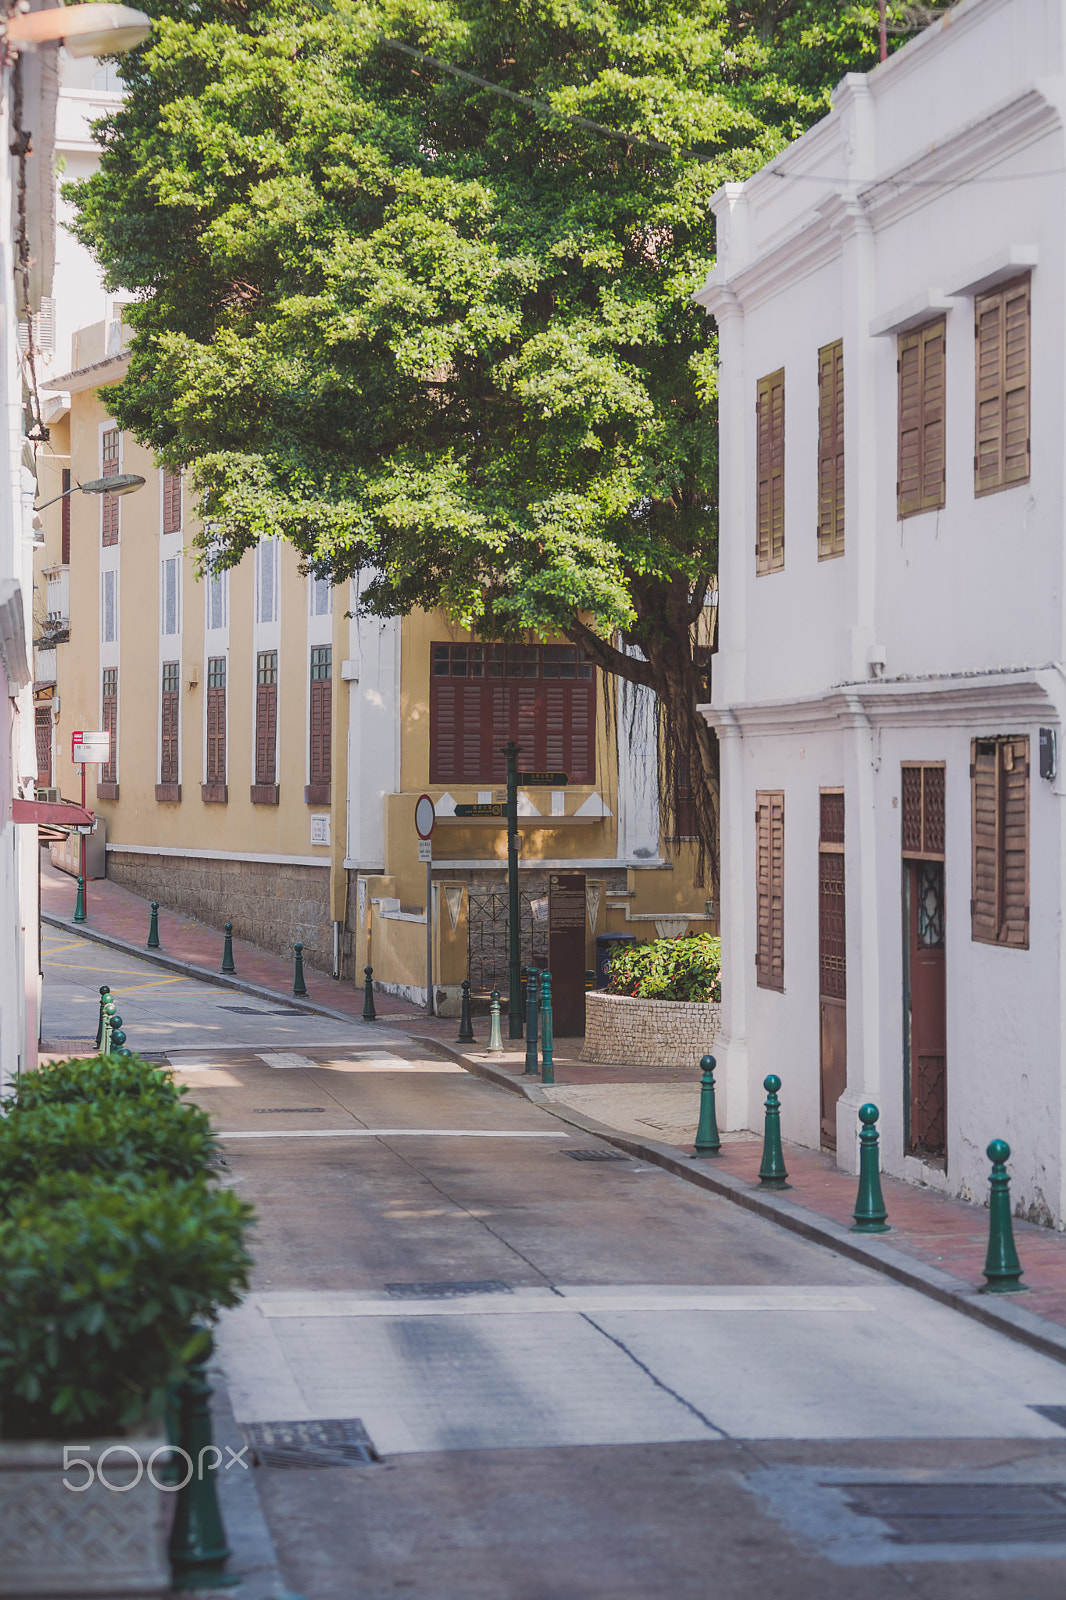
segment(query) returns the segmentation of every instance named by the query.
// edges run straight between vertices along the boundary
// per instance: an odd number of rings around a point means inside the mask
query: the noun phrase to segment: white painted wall
[[[721,442],[720,637],[711,720],[722,736],[724,1015],[719,1051],[725,1125],[756,1126],[766,1073],[781,1075],[785,1135],[811,1145],[819,1142],[818,789],[845,786],[849,1089],[838,1106],[838,1161],[855,1166],[856,1107],[869,1097],[879,1103],[885,1168],[982,1199],[987,1191],[986,1143],[997,1135],[1011,1142],[1014,1200],[1066,1220],[1063,1105],[1063,782],[1037,776],[1039,726],[1064,726],[1066,325],[1065,0],[968,0],[869,76],[845,79],[826,119],[745,185],[730,185],[715,198],[719,259],[698,299],[719,321]],[[948,1174],[904,1155],[900,763],[925,760],[947,762],[947,874]],[[1032,265],[1031,481],[974,499],[974,284],[1012,259]],[[1028,733],[1031,756],[1030,950],[1017,952],[971,941],[970,738]],[[947,313],[946,507],[901,521],[896,518],[897,328],[940,305]],[[785,992],[755,985],[754,793],[775,787],[785,791]],[[817,349],[844,338],[846,517],[844,557],[817,561]],[[756,380],[785,367],[785,570],[755,576]],[[883,680],[870,661],[884,655]]]

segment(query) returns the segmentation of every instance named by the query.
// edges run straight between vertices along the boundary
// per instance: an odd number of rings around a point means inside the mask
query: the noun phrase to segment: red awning
[[[12,803],[12,818],[14,822],[70,828],[92,828],[95,820],[93,813],[71,802],[50,802],[15,798]]]

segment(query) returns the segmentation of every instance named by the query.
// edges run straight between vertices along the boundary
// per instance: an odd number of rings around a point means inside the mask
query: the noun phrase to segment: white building
[[[785,1136],[837,1148],[839,1164],[855,1169],[858,1106],[877,1102],[885,1170],[959,1194],[984,1198],[991,1137],[1010,1141],[1014,1201],[1035,1219],[1066,1223],[1064,1139],[1066,820],[1061,729],[1066,698],[1066,449],[1066,167],[1064,143],[1066,0],[967,0],[869,75],[845,78],[831,114],[749,181],[717,194],[718,261],[698,299],[719,323],[721,436],[720,645],[708,718],[722,740],[724,1019],[718,1054],[726,1126],[757,1126],[766,1073],[780,1074]]]

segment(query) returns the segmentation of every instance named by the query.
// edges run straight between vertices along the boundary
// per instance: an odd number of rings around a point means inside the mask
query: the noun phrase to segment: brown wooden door
[[[844,794],[839,791],[823,791],[820,797],[821,809],[819,872],[819,959],[821,1144],[828,1149],[836,1149],[836,1105],[847,1084],[846,1031],[846,939],[844,853]]]
[[[905,862],[907,902],[909,1023],[907,1066],[908,1153],[925,1159],[942,1160],[946,1155],[946,984],[944,920],[944,868],[942,860],[913,860]]]

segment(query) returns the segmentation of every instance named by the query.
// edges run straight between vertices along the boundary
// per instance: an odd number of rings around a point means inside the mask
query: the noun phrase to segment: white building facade
[[[1064,0],[968,0],[869,75],[844,79],[830,115],[745,184],[728,185],[716,198],[718,261],[698,299],[719,324],[721,441],[720,642],[708,719],[721,738],[724,1019],[717,1055],[725,1126],[757,1127],[765,1074],[780,1075],[785,1137],[835,1149],[839,1165],[855,1170],[859,1105],[878,1104],[884,1170],[967,1197],[985,1198],[990,1138],[1009,1140],[1014,1203],[1035,1220],[1066,1224],[1063,905],[1066,900],[1066,781],[1061,770],[1066,648],[1066,214]]]

